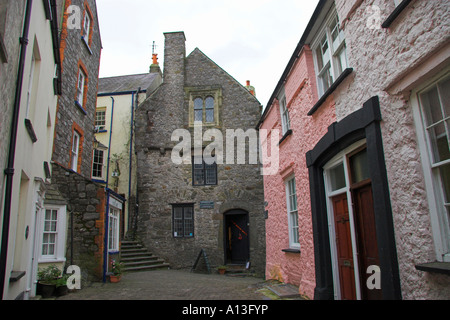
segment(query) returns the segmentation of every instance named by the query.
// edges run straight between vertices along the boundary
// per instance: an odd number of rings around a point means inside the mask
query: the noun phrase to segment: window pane
[[[351,157],[350,158],[350,166],[352,181],[352,183],[357,183],[365,180],[370,178],[370,174],[369,169],[367,155],[367,149],[366,149]]]
[[[206,112],[206,122],[208,123],[212,123],[215,121],[214,117],[215,119],[214,113],[214,109],[207,109]]]
[[[446,117],[450,117],[450,78],[448,78],[440,83],[439,85],[439,89],[441,101],[444,107],[445,115]]]
[[[291,239],[290,239],[292,244],[298,244],[299,242],[299,235],[298,216],[298,212],[295,211],[290,214],[290,216],[291,222],[290,220],[291,226]]]
[[[450,154],[447,134],[445,128],[443,121],[441,123],[429,129],[428,128],[428,132],[430,139],[434,159],[434,163],[438,163],[442,161],[450,159]]]
[[[425,114],[426,118],[426,123],[427,127],[428,127],[442,120],[443,118],[437,87],[435,86],[427,92],[421,95],[421,99]]]
[[[331,67],[329,67],[323,71],[319,78],[322,91],[321,94],[325,93],[330,87],[333,82],[333,80],[331,74]]]
[[[213,165],[205,165],[206,173],[206,184],[209,185],[213,185],[217,184],[217,177],[216,179],[217,173],[217,168],[216,164],[211,164]]]
[[[179,220],[183,219],[183,211],[182,207],[175,207],[174,210],[174,219]]]
[[[330,177],[331,191],[334,191],[339,190],[345,187],[346,187],[345,173],[343,164],[340,164],[340,165],[330,170]]]

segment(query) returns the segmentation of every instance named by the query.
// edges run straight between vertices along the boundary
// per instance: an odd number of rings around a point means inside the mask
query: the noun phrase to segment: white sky
[[[163,68],[164,44],[163,32],[185,31],[187,56],[197,47],[243,85],[248,79],[255,88],[258,99],[265,108],[290,59],[317,5],[318,0],[229,0],[225,1],[209,0],[97,0],[98,11],[103,47],[101,59],[100,77],[107,77],[123,75],[147,73],[151,63],[152,45],[155,40],[160,64]]]

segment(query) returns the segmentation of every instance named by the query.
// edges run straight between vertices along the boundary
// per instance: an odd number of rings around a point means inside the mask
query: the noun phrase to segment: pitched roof
[[[141,91],[145,91],[153,82],[157,78],[157,73],[145,73],[147,74],[128,75],[103,78],[99,78],[98,91],[98,95],[110,93],[132,92],[137,91],[140,87]]]

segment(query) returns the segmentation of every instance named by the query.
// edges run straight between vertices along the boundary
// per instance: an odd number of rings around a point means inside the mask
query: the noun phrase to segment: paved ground
[[[227,276],[215,274],[209,274],[191,273],[188,271],[166,270],[160,270],[147,272],[132,273],[124,274],[120,283],[95,283],[78,291],[59,298],[57,300],[269,300],[280,299],[278,297],[266,287],[275,283],[268,282],[263,279],[249,276],[245,277]]]

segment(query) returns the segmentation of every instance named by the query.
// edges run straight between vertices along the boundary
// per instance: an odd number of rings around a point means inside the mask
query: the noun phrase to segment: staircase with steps
[[[128,241],[122,241],[121,250],[121,260],[123,267],[123,272],[133,272],[154,270],[155,269],[168,268],[171,266],[163,260],[155,256],[146,249],[143,245],[136,241]]]

